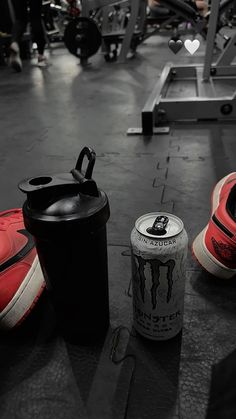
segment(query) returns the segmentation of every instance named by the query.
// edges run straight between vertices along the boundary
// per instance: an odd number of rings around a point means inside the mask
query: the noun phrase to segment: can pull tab
[[[166,234],[166,227],[169,221],[169,218],[166,216],[158,216],[155,220],[152,227],[147,228],[146,232],[147,231],[150,234],[154,235],[161,236]]]

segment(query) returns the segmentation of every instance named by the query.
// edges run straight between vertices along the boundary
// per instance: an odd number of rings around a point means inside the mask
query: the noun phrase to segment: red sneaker
[[[212,206],[211,218],[208,224],[195,239],[192,246],[192,250],[199,263],[210,273],[217,277],[225,279],[232,278],[236,273],[236,172],[233,172],[225,177],[217,183],[213,191],[211,200]]]
[[[43,276],[32,237],[25,229],[22,212],[22,209],[13,209],[4,212],[0,212],[0,329],[10,329],[22,322],[32,309],[36,303],[43,290],[45,285]]]

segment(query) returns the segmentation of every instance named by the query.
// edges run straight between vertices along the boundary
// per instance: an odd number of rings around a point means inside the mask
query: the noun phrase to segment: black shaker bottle
[[[80,154],[75,168],[71,172],[52,175],[46,175],[22,181],[19,185],[20,190],[27,194],[27,199],[23,206],[23,215],[26,228],[34,237],[39,259],[45,279],[47,289],[56,314],[58,325],[65,338],[81,341],[92,341],[105,335],[109,324],[109,308],[106,224],[110,215],[108,199],[105,193],[97,188],[96,182],[92,178],[92,174],[96,156],[95,152],[89,147],[84,147]],[[85,155],[89,159],[85,175],[82,171],[82,166]]]

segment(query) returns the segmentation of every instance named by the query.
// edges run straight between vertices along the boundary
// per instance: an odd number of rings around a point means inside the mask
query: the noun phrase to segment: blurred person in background
[[[24,33],[26,29],[28,21],[28,16],[31,24],[31,29],[33,41],[37,44],[38,52],[38,67],[44,67],[48,64],[46,58],[44,55],[44,51],[46,43],[44,30],[41,17],[42,11],[42,0],[12,0],[15,16],[15,21],[13,25],[12,32],[12,41],[10,47],[10,64],[13,69],[18,72],[22,71],[22,61],[21,61],[19,44]],[[29,10],[29,17],[28,14],[28,8]]]

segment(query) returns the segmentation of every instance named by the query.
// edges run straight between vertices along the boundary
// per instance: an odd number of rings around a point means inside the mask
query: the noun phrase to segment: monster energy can
[[[166,340],[171,338],[178,334],[182,328],[183,320],[184,297],[185,281],[185,267],[187,255],[187,250],[188,238],[182,222],[179,218],[171,214],[159,212],[157,213],[151,213],[141,216],[136,222],[131,234],[132,281],[133,295],[133,305],[134,327],[143,336],[153,340]]]

